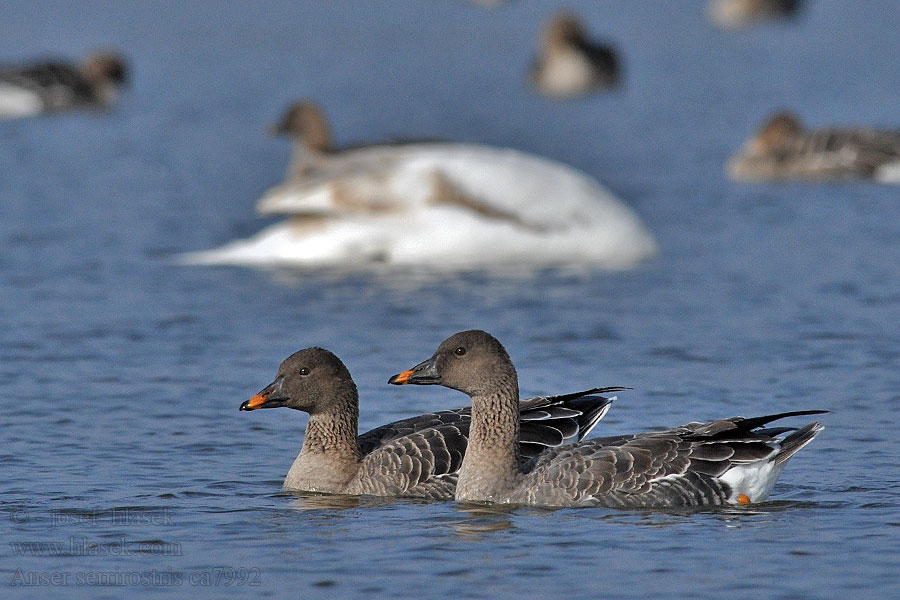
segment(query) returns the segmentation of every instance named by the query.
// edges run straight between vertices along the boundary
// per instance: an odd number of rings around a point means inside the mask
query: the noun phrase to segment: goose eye
[[[299,370],[299,374],[302,376],[306,376],[309,375],[310,371],[307,367],[304,367]]]
[[[457,347],[454,352],[457,356],[463,356],[466,352],[466,348],[462,347]]]

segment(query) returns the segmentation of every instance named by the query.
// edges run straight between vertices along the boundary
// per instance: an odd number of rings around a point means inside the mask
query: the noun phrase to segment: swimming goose
[[[601,89],[613,87],[619,83],[620,73],[619,61],[613,48],[608,45],[595,43],[589,40],[580,21],[572,15],[561,13],[546,22],[541,32],[539,54],[531,69],[531,81],[537,91],[547,96],[557,98],[571,98],[584,96]]]
[[[764,501],[789,458],[808,443],[824,428],[815,421],[795,431],[788,428],[759,428],[787,416],[817,414],[825,411],[800,411],[746,419],[737,417],[702,423],[694,422],[664,431],[596,439],[549,449],[524,464],[518,451],[519,428],[516,413],[518,390],[516,370],[502,344],[485,331],[473,330],[455,334],[443,342],[431,358],[389,380],[393,384],[441,385],[467,393],[472,398],[472,419],[468,447],[460,469],[455,498],[460,501],[543,505],[556,507],[594,505],[614,507],[662,507],[740,504]],[[794,432],[781,439],[776,436],[790,431]]]
[[[707,13],[711,21],[722,28],[740,28],[764,21],[787,18],[794,16],[799,12],[802,5],[801,0],[710,0],[707,6]]]
[[[115,53],[104,52],[92,54],[85,58],[80,66],[59,62],[40,62],[18,67],[0,67],[0,118],[22,117],[74,108],[94,107],[108,109],[117,99],[119,87],[126,82],[126,67],[123,59]]]
[[[874,179],[883,183],[900,183],[900,130],[886,131],[864,128],[831,128],[812,130],[805,129],[799,117],[792,112],[784,111],[771,116],[737,154],[727,162],[728,175],[735,180],[756,181],[807,180],[817,181],[859,179]]]
[[[476,145],[435,142],[390,143],[341,149],[333,148],[326,119],[314,103],[303,102],[293,105],[277,129],[294,137],[295,151],[287,182],[268,191],[256,206],[261,214],[291,214],[292,219],[268,227],[249,240],[242,240],[214,250],[186,256],[186,262],[197,264],[248,264],[289,263],[310,265],[382,262],[398,265],[432,265],[456,269],[506,263],[547,264],[578,263],[616,269],[629,267],[657,251],[653,238],[635,214],[590,176],[556,162],[513,150]]]
[[[284,406],[307,412],[310,416],[301,450],[284,480],[284,489],[357,495],[406,496],[452,500],[458,469],[466,449],[470,418],[469,407],[426,414],[388,424],[357,436],[358,392],[348,370],[338,357],[325,349],[314,347],[298,351],[283,361],[274,382],[239,407],[243,411]],[[521,424],[522,436],[518,451],[524,460],[546,449],[583,438],[606,413],[612,400],[596,394],[617,391],[622,388],[602,388],[564,395],[527,399],[514,409]]]

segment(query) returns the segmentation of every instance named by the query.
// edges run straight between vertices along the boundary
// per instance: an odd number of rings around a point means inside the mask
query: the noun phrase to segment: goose
[[[789,111],[779,111],[768,118],[757,132],[727,164],[727,171],[732,179],[747,181],[811,180],[818,181],[857,179],[872,179],[884,183],[900,183],[900,130],[886,131],[864,128],[827,128],[811,130],[805,128],[797,115]]]
[[[274,382],[240,405],[241,412],[283,406],[306,412],[310,415],[301,450],[289,471],[283,485],[283,490],[355,495],[402,496],[452,500],[458,470],[466,449],[471,417],[469,407],[425,414],[384,425],[357,436],[358,392],[349,371],[337,356],[323,348],[312,347],[294,353],[282,362]],[[606,413],[612,400],[597,394],[618,391],[623,388],[598,388],[575,393],[524,400],[516,410],[521,424],[522,437],[519,452],[523,459],[539,454],[542,450],[583,438]]]
[[[110,52],[99,52],[88,55],[79,66],[57,61],[38,62],[21,66],[0,66],[0,118],[22,117],[74,108],[108,108],[117,100],[119,87],[125,83],[127,70],[124,60],[118,54]]]
[[[519,425],[515,410],[518,397],[517,373],[506,351],[497,339],[485,331],[473,330],[456,333],[443,342],[431,358],[389,379],[390,384],[443,385],[471,396],[472,418],[467,449],[459,473],[455,499],[464,502],[538,505],[556,507],[597,505],[611,507],[672,507],[759,503],[767,498],[788,459],[807,444],[824,428],[815,421],[795,431],[788,428],[761,428],[768,423],[787,417],[821,413],[825,411],[798,411],[751,418],[734,417],[702,423],[694,422],[663,431],[594,439],[548,449],[526,462],[518,451]],[[794,431],[784,438],[776,437],[789,431]]]
[[[599,90],[614,87],[620,83],[620,68],[615,49],[608,45],[595,43],[588,39],[583,24],[571,14],[559,13],[545,23],[540,36],[539,54],[532,66],[530,75],[532,84],[538,92],[549,97],[560,99],[582,97]]]
[[[256,205],[262,215],[289,215],[289,220],[271,225],[249,239],[232,242],[219,249],[186,255],[188,264],[261,264],[328,265],[377,263],[438,266],[452,269],[487,266],[500,263],[537,264],[589,264],[612,269],[626,269],[656,253],[656,241],[635,213],[588,175],[557,162],[510,149],[446,142],[397,142],[337,149],[331,143],[330,129],[321,109],[314,102],[302,101],[292,105],[275,130],[293,137],[295,149],[286,182],[268,191]]]
[[[799,13],[802,6],[801,0],[711,0],[707,5],[707,13],[710,20],[715,24],[724,28],[734,29],[744,27],[765,21],[792,17]]]

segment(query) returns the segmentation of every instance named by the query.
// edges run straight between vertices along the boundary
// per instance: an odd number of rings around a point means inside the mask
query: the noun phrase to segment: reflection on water
[[[455,535],[465,539],[474,540],[484,539],[495,533],[513,530],[512,517],[520,507],[515,506],[487,505],[461,503],[454,505],[455,512],[464,514],[464,519],[452,522]]]
[[[281,266],[268,268],[259,268],[261,272],[268,274],[273,283],[290,288],[300,287],[308,284],[311,279],[323,285],[346,285],[348,280],[366,280],[371,284],[399,293],[413,293],[430,286],[455,280],[467,284],[511,285],[520,284],[544,276],[571,277],[596,277],[599,271],[583,265],[530,267],[526,265],[502,264],[470,269],[455,268],[451,271],[419,266],[389,266],[378,263],[373,264],[340,266],[328,268],[315,267],[295,268]]]
[[[329,510],[338,511],[350,509],[374,509],[407,504],[428,504],[430,501],[414,498],[384,497],[378,496],[354,496],[335,494],[328,494],[311,492],[289,491],[279,495],[293,498],[289,504],[292,509],[301,511],[318,510]]]
[[[777,514],[789,511],[809,511],[820,507],[819,503],[804,501],[769,501],[747,506],[733,505],[710,507],[692,507],[661,509],[623,509],[600,507],[574,507],[560,508],[513,505],[488,505],[461,503],[453,505],[454,510],[465,515],[464,519],[451,521],[455,535],[468,539],[483,539],[495,533],[516,530],[514,520],[540,518],[585,520],[661,529],[695,523],[698,519],[723,522],[727,527],[738,527],[747,522],[757,523],[776,520]]]
[[[355,508],[359,508],[364,500],[364,498],[351,496],[308,493],[291,492],[290,495],[294,497],[289,503],[290,508],[299,511],[324,510],[343,510]]]

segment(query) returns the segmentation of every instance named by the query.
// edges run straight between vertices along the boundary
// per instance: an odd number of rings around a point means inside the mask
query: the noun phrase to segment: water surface
[[[725,181],[722,163],[771,109],[790,106],[814,124],[855,123],[896,127],[898,13],[892,1],[855,3],[819,0],[794,22],[728,33],[706,24],[700,3],[565,2],[585,16],[592,30],[618,43],[626,63],[626,86],[618,92],[560,104],[533,96],[523,81],[540,21],[561,2],[516,2],[492,12],[464,2],[73,3],[50,1],[8,5],[0,30],[0,51],[5,62],[51,53],[74,57],[98,45],[119,47],[133,60],[134,82],[116,112],[0,122],[0,386],[3,402],[0,496],[4,537],[0,575],[11,597],[247,597],[352,598],[645,597],[669,595],[793,598],[895,598],[900,557],[900,480],[897,442],[900,375],[900,225],[897,188],[866,184],[751,186]],[[597,432],[608,435],[719,417],[822,408],[826,431],[792,460],[769,502],[748,508],[683,512],[475,508],[457,504],[283,496],[279,486],[301,442],[305,416],[285,410],[238,413],[239,404],[270,381],[283,357],[302,347],[321,344],[343,357],[361,389],[363,429],[426,410],[465,404],[465,397],[446,389],[388,387],[387,377],[427,357],[447,334],[473,326],[488,329],[504,342],[518,367],[523,394],[555,393],[601,385],[628,385]],[[249,235],[267,224],[252,212],[255,198],[282,177],[290,147],[263,134],[289,101],[302,94],[325,103],[342,143],[393,136],[434,136],[515,147],[567,162],[599,178],[640,214],[660,240],[661,256],[632,271],[615,273],[555,269],[434,275],[423,271],[271,271],[178,267],[174,256]]]

